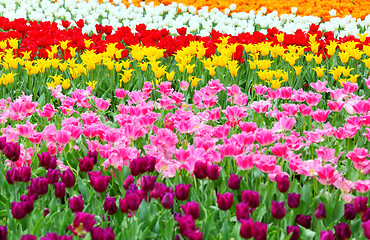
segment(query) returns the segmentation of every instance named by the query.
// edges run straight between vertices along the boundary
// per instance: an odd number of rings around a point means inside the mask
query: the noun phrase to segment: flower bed
[[[283,32],[270,27],[264,32],[225,34],[214,30],[206,37],[193,34],[186,27],[177,27],[175,36],[167,29],[152,29],[144,24],[137,24],[134,28],[104,24],[94,24],[95,34],[85,34],[86,20],[62,21],[63,28],[55,22],[0,18],[0,54],[1,58],[0,117],[2,123],[0,142],[1,159],[0,168],[0,239],[138,239],[329,239],[370,238],[369,178],[370,168],[370,116],[369,39],[366,34],[337,37],[335,32],[321,30],[319,25],[311,24],[306,31]]]

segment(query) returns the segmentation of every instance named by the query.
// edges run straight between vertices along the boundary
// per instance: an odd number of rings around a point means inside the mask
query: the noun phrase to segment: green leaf
[[[82,195],[84,199],[87,199],[88,197],[88,190],[85,182],[80,178],[79,178],[77,182],[78,182],[78,186]]]

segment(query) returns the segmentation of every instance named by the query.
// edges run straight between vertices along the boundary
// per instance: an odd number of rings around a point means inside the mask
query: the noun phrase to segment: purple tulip
[[[0,226],[0,240],[6,240],[8,235],[7,226]]]
[[[113,232],[112,228],[108,227],[107,228],[97,227],[93,227],[91,230],[91,236],[92,240],[98,240],[102,239],[107,240],[114,240],[115,238],[114,232]]]
[[[196,177],[196,178],[201,179],[203,179],[207,177],[208,176],[207,173],[207,165],[206,163],[201,161],[196,161],[198,162],[195,162],[193,173]]]
[[[346,220],[353,220],[356,216],[356,212],[354,208],[353,204],[345,204],[344,206],[345,210],[344,212],[344,216]]]
[[[289,190],[290,184],[289,177],[285,175],[281,177],[279,176],[276,177],[277,185],[278,190],[283,193],[287,192]]]
[[[223,194],[219,193],[215,194],[217,195],[217,202],[218,206],[220,209],[225,211],[230,209],[233,204],[234,199],[233,197],[233,193],[229,193],[227,192]]]
[[[156,181],[156,176],[153,176],[147,175],[142,177],[141,186],[142,190],[145,190],[143,191],[148,192],[154,189],[154,185]]]
[[[29,234],[27,235],[23,235],[21,239],[22,240],[37,240],[37,236],[36,236]]]
[[[231,174],[228,180],[228,187],[233,190],[238,190],[240,187],[240,185],[242,177],[237,176],[239,175]]]
[[[123,186],[125,190],[128,190],[130,186],[130,185],[134,183],[134,178],[130,175],[129,174],[123,183]]]
[[[236,204],[236,216],[238,221],[241,222],[244,220],[246,220],[250,219],[250,209],[248,204],[246,203],[241,202],[240,204]]]
[[[48,191],[48,179],[47,179],[40,177],[36,177],[38,178],[31,179],[30,190],[31,194],[35,194],[39,196],[41,195],[45,195]]]
[[[82,158],[84,159],[79,159],[79,167],[82,172],[88,172],[92,171],[92,170],[94,166],[94,158],[86,157]]]
[[[9,160],[13,162],[18,161],[18,160],[20,156],[20,145],[18,143],[12,142],[7,142],[5,145],[4,150],[4,154]]]
[[[362,225],[363,230],[364,234],[364,236],[368,239],[370,239],[370,221],[366,221],[368,222],[363,222]]]
[[[74,186],[75,182],[75,178],[72,171],[70,170],[72,169],[67,169],[66,171],[62,172],[60,172],[60,176],[63,182],[64,183],[66,188],[72,188]]]
[[[218,165],[208,165],[207,168],[207,175],[209,179],[214,181],[218,179],[219,178],[219,174],[220,168]]]
[[[255,240],[266,240],[267,238],[267,224],[266,224],[259,222],[254,222],[254,227],[253,225],[254,230],[254,234],[253,236]]]
[[[116,203],[116,198],[114,197],[106,197],[104,203],[104,205],[103,206],[105,211],[109,213],[108,214],[112,215],[116,213],[118,210]]]
[[[272,216],[277,219],[281,219],[285,217],[286,213],[285,204],[284,200],[283,202],[272,201],[271,212]]]
[[[89,177],[90,179],[90,183],[93,188],[96,192],[101,193],[105,192],[109,183],[111,179],[111,176],[106,176],[102,175],[100,171],[94,171],[92,172],[88,172]]]
[[[362,214],[361,219],[362,217],[362,222],[366,222],[366,221],[370,220],[370,208],[367,208],[365,212]]]
[[[132,212],[137,210],[139,207],[141,203],[141,200],[139,196],[136,192],[127,192],[125,197],[123,199],[119,199],[120,207],[121,212],[126,213]]]
[[[360,214],[364,213],[366,211],[367,207],[368,198],[367,197],[363,197],[359,196],[354,199],[354,203],[353,203],[355,211]]]
[[[248,203],[251,209],[257,208],[259,206],[260,202],[260,196],[258,192],[256,191],[252,191],[250,190],[244,191],[245,190],[241,191],[241,196],[242,202],[247,203]]]
[[[286,231],[287,229],[287,232],[288,236],[291,232],[292,234],[290,238],[290,240],[298,240],[300,236],[300,230],[298,226],[287,226]]]
[[[84,202],[82,198],[82,195],[77,196],[79,197],[75,197],[69,198],[69,207],[71,208],[72,212],[82,212],[84,208]]]
[[[59,182],[54,184],[55,190],[55,197],[58,198],[64,198],[65,194],[66,194],[66,190],[65,185],[63,182]]]
[[[296,223],[307,229],[309,229],[311,226],[312,217],[310,215],[306,215],[298,214],[295,219]]]
[[[248,219],[246,220],[242,220],[241,223],[240,232],[240,236],[247,239],[252,238],[254,234],[254,224],[252,219]]]
[[[293,209],[298,208],[300,204],[300,201],[301,195],[296,193],[291,193],[289,194],[288,195],[288,202],[287,202],[289,207]]]
[[[18,220],[23,219],[27,214],[27,213],[25,209],[25,202],[12,202],[11,205],[11,212],[13,217]]]
[[[79,236],[80,235],[80,231],[89,232],[90,232],[94,225],[95,225],[96,221],[94,218],[95,216],[88,213],[82,212],[76,212],[75,215],[72,225],[70,225],[66,228],[69,230],[74,234]]]
[[[99,155],[98,151],[94,150],[94,151],[89,150],[86,157],[91,158],[93,158],[93,164],[96,165],[97,163],[98,155]]]
[[[56,157],[52,156],[51,156],[49,152],[44,152],[40,154],[37,154],[38,158],[39,158],[39,162],[40,166],[41,166],[48,170],[49,169],[55,169],[57,166]]]
[[[325,205],[323,203],[319,202],[319,203],[316,210],[315,209],[315,214],[314,214],[317,219],[325,219],[326,217],[326,212]]]
[[[161,200],[162,206],[166,209],[171,209],[173,206],[174,202],[174,198],[173,193],[167,193],[169,192],[165,193],[162,199]]]
[[[351,231],[349,225],[346,223],[339,223],[338,225],[334,226],[335,234],[337,239],[340,240],[346,240],[350,238],[351,236]]]
[[[193,202],[188,202],[184,205],[181,205],[181,209],[183,210],[185,215],[189,215],[192,216],[194,220],[199,218],[200,214],[200,212],[199,203],[197,202],[191,201]]]
[[[190,187],[191,187],[191,184],[178,184],[180,185],[175,185],[175,195],[178,201],[184,201],[188,199]]]
[[[147,156],[149,157],[139,157],[131,161],[129,165],[131,171],[131,175],[133,176],[137,176],[146,172],[153,172],[155,168],[156,159],[155,157],[151,157]]]
[[[0,151],[4,150],[5,146],[7,142],[6,141],[6,137],[0,137]]]
[[[320,231],[320,240],[335,240],[335,239],[334,235],[332,231]]]
[[[51,184],[52,185],[58,182],[59,180],[60,170],[58,169],[49,169],[46,175],[46,178],[48,182],[48,184]]]

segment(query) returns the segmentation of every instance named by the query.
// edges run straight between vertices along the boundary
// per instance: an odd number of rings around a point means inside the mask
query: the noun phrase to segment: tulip
[[[126,195],[123,199],[119,199],[120,208],[121,212],[126,213],[132,212],[137,210],[139,207],[141,203],[141,200],[139,196],[136,192],[128,192],[130,193],[126,193]]]
[[[291,193],[289,194],[288,195],[288,206],[293,209],[298,208],[300,204],[300,201],[301,195],[296,193]]]
[[[320,231],[320,240],[335,240],[335,239],[334,235],[332,231]]]
[[[353,205],[356,212],[357,213],[361,213],[361,214],[365,212],[367,208],[368,197],[367,199],[367,197],[363,197],[359,196],[354,199],[354,201]]]
[[[277,182],[277,187],[280,192],[284,193],[288,191],[289,190],[290,182],[288,176],[285,175],[281,177],[277,176],[276,178]]]
[[[336,238],[339,240],[346,240],[350,238],[351,236],[351,231],[349,225],[346,223],[339,223],[338,225],[334,226]]]
[[[173,206],[174,200],[173,193],[167,193],[169,192],[165,193],[162,199],[161,200],[162,206],[166,209],[171,209]]]
[[[178,223],[179,227],[179,231],[181,235],[188,235],[185,233],[195,230],[195,224],[194,220],[191,216],[187,215],[183,216],[181,216],[176,218],[176,220]]]
[[[75,179],[72,171],[70,170],[72,169],[67,169],[66,171],[62,172],[60,172],[60,176],[62,180],[65,185],[66,188],[71,188],[73,187],[75,183]]]
[[[254,224],[252,219],[247,219],[249,220],[242,220],[240,230],[240,236],[247,239],[252,238],[254,234]]]
[[[64,198],[64,197],[66,193],[65,184],[63,182],[59,182],[54,184],[55,190],[55,197],[58,198]]]
[[[180,185],[175,185],[175,195],[177,199],[177,200],[182,201],[184,201],[188,199],[189,192],[191,185],[192,184],[186,184],[188,185],[182,184],[178,184]]]
[[[36,236],[29,234],[27,235],[23,235],[21,239],[22,240],[37,240],[37,236]]]
[[[20,145],[19,147],[18,143],[12,142],[7,142],[5,145],[4,150],[4,154],[9,160],[13,162],[18,161],[18,160],[20,156]]]
[[[86,156],[86,157],[82,158],[84,159],[79,159],[79,167],[82,172],[87,172],[92,171],[92,170],[94,166],[94,158],[91,158]]]
[[[365,221],[367,222],[363,222],[362,225],[363,230],[364,234],[364,236],[368,239],[370,239],[370,221]]]
[[[257,208],[260,204],[260,197],[258,192],[257,191],[253,191],[249,190],[245,191],[244,190],[241,192],[241,196],[242,202],[247,203],[248,203],[251,209]]]
[[[93,227],[91,230],[91,239],[96,240],[100,239],[109,240],[113,240],[115,239],[115,235],[112,229],[113,228],[107,227],[108,228],[97,227]]]
[[[33,206],[34,201],[38,198],[37,197],[36,195],[22,195],[20,198],[21,202],[24,203],[24,209],[26,213],[27,214],[32,212],[34,208],[34,204]]]
[[[362,222],[366,222],[366,221],[370,220],[370,208],[366,208],[368,209],[362,214],[361,219],[362,217]]]
[[[217,202],[218,206],[220,209],[225,211],[230,209],[233,204],[234,198],[233,199],[233,194],[227,192],[223,194],[219,193],[215,194],[217,195]]]
[[[345,207],[344,216],[346,220],[353,220],[356,216],[356,212],[354,208],[353,204],[345,204],[344,207]]]
[[[39,158],[39,162],[40,166],[44,167],[46,169],[55,169],[57,166],[56,158],[53,156],[51,156],[49,152],[44,152],[40,154],[37,154],[38,158]]]
[[[214,181],[218,179],[219,177],[219,175],[220,167],[219,167],[216,165],[208,165],[207,168],[206,173],[207,171],[207,175],[209,179]]]
[[[123,186],[125,190],[128,190],[130,186],[130,185],[134,183],[134,178],[130,175],[129,174],[123,183]]]
[[[84,202],[82,198],[82,195],[77,196],[79,197],[75,197],[69,198],[69,207],[71,208],[72,212],[82,212],[84,208]]]
[[[48,184],[54,184],[58,182],[59,180],[60,170],[58,169],[49,169],[46,175],[46,178],[48,182]]]
[[[290,240],[298,240],[300,236],[300,230],[298,226],[287,226],[286,231],[287,229],[287,232],[288,236],[291,232],[292,234],[290,238]]]
[[[156,181],[156,176],[152,176],[146,175],[148,176],[143,176],[142,179],[141,186],[142,190],[145,190],[143,191],[148,192],[154,189],[154,185]]]
[[[254,222],[253,226],[254,230],[254,234],[253,236],[255,240],[266,240],[267,238],[267,224],[266,224],[259,222]]]
[[[111,176],[105,176],[100,174],[102,173],[98,171],[94,171],[88,173],[90,179],[90,183],[93,188],[96,192],[101,193],[105,192],[109,183],[111,179]]]
[[[31,179],[30,190],[30,191],[32,194],[41,195],[45,195],[48,191],[48,179],[42,178],[43,177],[39,177],[37,178]]]
[[[315,214],[314,214],[317,219],[325,219],[326,217],[326,212],[325,205],[323,203],[319,202],[319,203],[316,210],[315,209]]]
[[[94,150],[96,151],[93,151],[89,150],[86,157],[91,158],[93,158],[93,163],[94,165],[97,164],[98,156],[99,155],[98,151]]]
[[[25,209],[25,203],[23,202],[12,202],[11,205],[11,212],[13,217],[18,220],[23,219],[27,214],[27,213]]]
[[[173,190],[161,183],[156,182],[154,186],[154,189],[150,192],[150,196],[153,198],[158,199],[162,199],[165,193],[169,192],[173,192],[171,191]]]
[[[285,207],[285,203],[284,201],[282,202],[272,201],[271,212],[272,216],[277,219],[281,219],[285,217],[286,211]]]
[[[0,151],[4,150],[5,146],[7,142],[6,141],[6,137],[0,137]]]
[[[8,233],[7,228],[7,226],[0,226],[0,240],[6,240],[7,238]]]
[[[312,217],[308,215],[306,215],[298,214],[295,219],[296,223],[307,229],[309,229],[311,226]]]
[[[106,197],[104,203],[103,207],[106,212],[108,212],[108,214],[112,215],[116,213],[118,209],[117,210],[116,199],[115,197]]]
[[[186,215],[188,215],[192,216],[194,220],[198,219],[200,215],[200,211],[199,204],[198,202],[191,201],[193,202],[188,202],[184,205],[181,205],[181,209],[183,210]]]
[[[236,204],[236,216],[238,221],[241,222],[244,220],[248,220],[250,217],[250,209],[248,204],[246,203],[241,202],[240,204]]]
[[[44,211],[44,217],[46,217],[49,213],[50,212],[48,208],[45,208]]]
[[[88,213],[82,212],[76,212],[75,215],[72,225],[70,225],[66,228],[69,230],[75,235],[79,236],[83,235],[80,233],[84,232],[86,233],[91,231],[96,222],[94,219],[95,216]]]
[[[195,162],[193,173],[198,179],[203,179],[207,177],[207,164],[204,162],[199,161]]]
[[[239,175],[231,174],[228,180],[228,187],[233,190],[238,190],[240,187],[240,185],[242,177],[237,176]]]

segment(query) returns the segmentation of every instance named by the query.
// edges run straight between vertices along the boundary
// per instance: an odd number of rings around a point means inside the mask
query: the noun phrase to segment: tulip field
[[[196,240],[200,239],[361,240],[370,239],[370,36],[369,4],[365,1],[333,0],[318,3],[314,1],[196,1],[80,0],[53,1],[28,0],[20,1],[2,0],[0,7],[0,240],[66,240],[159,239]]]

